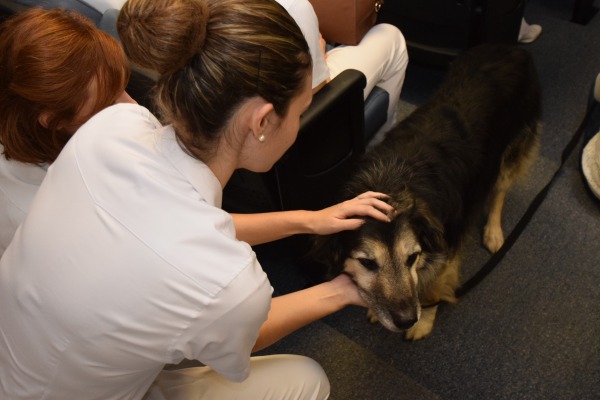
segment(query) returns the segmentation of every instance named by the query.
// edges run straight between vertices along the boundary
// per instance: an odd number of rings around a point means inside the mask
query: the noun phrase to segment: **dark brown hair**
[[[220,138],[221,134],[242,102],[258,95],[274,105],[275,112],[280,116],[285,116],[293,97],[300,93],[311,67],[311,58],[305,39],[295,22],[279,4],[271,0],[129,0],[120,11],[117,26],[125,51],[133,63],[158,72],[160,76],[155,91],[155,103],[165,122],[173,124],[179,138],[186,150],[197,157],[201,154],[206,158]]]
[[[6,158],[28,163],[52,163],[73,134],[63,126],[77,127],[97,112],[111,104],[124,89],[129,78],[129,66],[123,50],[114,38],[98,29],[86,18],[73,12],[62,10],[46,10],[35,8],[20,13],[4,22],[0,28],[0,137]],[[75,118],[90,96],[88,89],[95,79],[98,95],[89,115]],[[40,124],[39,117],[44,112],[49,116],[46,127]]]

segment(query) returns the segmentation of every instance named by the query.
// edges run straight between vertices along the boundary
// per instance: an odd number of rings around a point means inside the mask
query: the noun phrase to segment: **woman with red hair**
[[[4,22],[0,27],[0,157],[0,256],[9,244],[15,231],[24,218],[48,167],[55,159],[76,130],[93,115],[104,108],[117,102],[134,102],[124,90],[130,75],[127,59],[119,43],[108,34],[98,29],[83,16],[64,10],[46,10],[34,8],[19,14]]]

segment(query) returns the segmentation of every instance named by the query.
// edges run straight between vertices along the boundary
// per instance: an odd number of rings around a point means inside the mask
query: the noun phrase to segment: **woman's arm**
[[[298,329],[326,316],[340,310],[348,305],[355,305],[366,306],[359,294],[356,286],[347,275],[340,275],[332,280],[300,291],[272,298],[271,307],[267,319],[260,329],[259,336],[253,349],[254,352],[265,348]]]
[[[381,199],[388,198],[385,194],[374,192],[366,192],[354,198],[319,211],[291,211],[251,214],[232,214],[236,230],[237,238],[252,245],[256,245],[273,241],[297,234],[314,234],[325,235],[347,230],[357,229],[364,223],[364,219],[355,217],[369,217],[384,221],[390,221],[388,215],[393,211],[393,207]]]

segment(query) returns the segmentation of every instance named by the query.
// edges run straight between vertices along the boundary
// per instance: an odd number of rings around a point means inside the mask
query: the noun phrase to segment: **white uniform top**
[[[46,167],[33,164],[23,163],[12,160],[8,160],[2,155],[3,151],[2,145],[0,145],[0,258],[12,239],[17,228],[21,224],[25,217],[32,201],[46,173]]]
[[[290,16],[294,19],[301,30],[309,47],[313,65],[312,68],[312,88],[314,88],[326,80],[330,78],[330,72],[320,45],[320,33],[318,20],[313,8],[308,0],[277,0],[278,3],[285,8]]]
[[[140,399],[166,363],[177,363],[184,359],[197,359],[231,380],[240,381],[248,376],[251,350],[269,310],[272,289],[250,246],[237,240],[231,216],[220,209],[222,190],[217,179],[206,165],[186,154],[179,146],[171,126],[164,127],[142,106],[131,104],[118,104],[105,109],[93,117],[75,134],[49,169],[26,218],[0,262],[0,399]]]
[[[104,13],[108,9],[120,9],[127,0],[83,0],[84,3],[86,3],[102,13]]]

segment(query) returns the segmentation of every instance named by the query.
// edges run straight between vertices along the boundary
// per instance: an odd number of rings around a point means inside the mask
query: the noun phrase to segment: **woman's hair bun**
[[[117,23],[117,28],[124,48],[131,62],[141,67],[156,71],[161,75],[182,68],[196,54],[200,51],[205,42],[209,12],[206,0],[127,0],[120,12]]]

